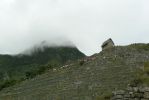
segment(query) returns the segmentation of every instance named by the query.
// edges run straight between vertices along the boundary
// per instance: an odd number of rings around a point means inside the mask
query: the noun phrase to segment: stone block
[[[137,98],[142,98],[143,96],[143,94],[141,93],[134,93],[134,96]]]
[[[149,99],[141,98],[141,100],[149,100]]]
[[[149,100],[149,92],[145,92],[144,94],[144,98]]]
[[[144,88],[140,87],[139,90],[139,92],[144,93],[145,92]]]
[[[125,98],[122,100],[130,100],[130,98]]]
[[[133,91],[133,88],[131,87],[127,87],[127,91]]]
[[[114,93],[117,95],[124,95],[125,93],[125,91],[121,90],[117,91]]]
[[[124,98],[130,98],[132,96],[130,94],[126,94],[125,93]]]
[[[135,98],[132,100],[140,100],[140,98]]]
[[[128,93],[130,94],[131,98],[134,98],[135,96],[133,92]]]
[[[138,87],[134,87],[133,90],[134,92],[138,92],[139,90],[139,88]]]
[[[123,95],[115,95],[115,99],[122,99],[123,97]]]
[[[144,90],[145,92],[149,92],[149,87],[145,87]]]

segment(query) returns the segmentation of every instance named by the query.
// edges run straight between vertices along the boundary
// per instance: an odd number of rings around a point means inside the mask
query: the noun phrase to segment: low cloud
[[[148,29],[149,23],[149,6],[148,8],[149,0],[1,0],[0,3],[0,53],[5,53],[14,54],[19,53],[40,43],[43,41],[47,41],[49,43],[58,44],[64,45],[67,41],[71,41],[83,52],[88,55],[101,51],[100,46],[104,40],[111,37],[115,42],[116,44],[121,45],[125,45],[130,43],[139,42],[149,42],[149,27]]]

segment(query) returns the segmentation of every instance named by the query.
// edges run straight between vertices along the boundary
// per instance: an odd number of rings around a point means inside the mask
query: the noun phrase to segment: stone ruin
[[[113,97],[109,100],[149,100],[149,87],[129,87],[125,90],[114,91],[113,93]]]
[[[115,45],[112,39],[110,38],[104,42],[101,47],[102,47],[102,51],[103,50],[116,46]]]

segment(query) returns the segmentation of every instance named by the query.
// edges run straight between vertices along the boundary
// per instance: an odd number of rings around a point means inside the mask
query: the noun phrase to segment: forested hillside
[[[23,54],[19,54],[14,56],[8,55],[0,55],[0,89],[2,89],[6,87],[10,86],[16,83],[24,80],[27,79],[35,77],[37,75],[44,73],[46,70],[61,66],[72,61],[82,58],[86,56],[77,49],[78,48],[72,47],[45,47],[43,48],[33,48],[30,54],[31,55]]]

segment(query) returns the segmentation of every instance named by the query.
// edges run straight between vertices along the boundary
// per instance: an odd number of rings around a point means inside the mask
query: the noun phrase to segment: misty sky
[[[51,44],[64,45],[67,41],[71,41],[83,52],[88,55],[90,55],[99,52],[101,49],[100,45],[101,45],[103,41],[111,37],[117,45],[126,45],[132,43],[141,43],[139,42],[149,43],[149,0],[0,0],[0,53],[3,54],[7,53],[12,54],[20,53],[21,52],[32,47],[37,44],[43,41],[46,41]]]

